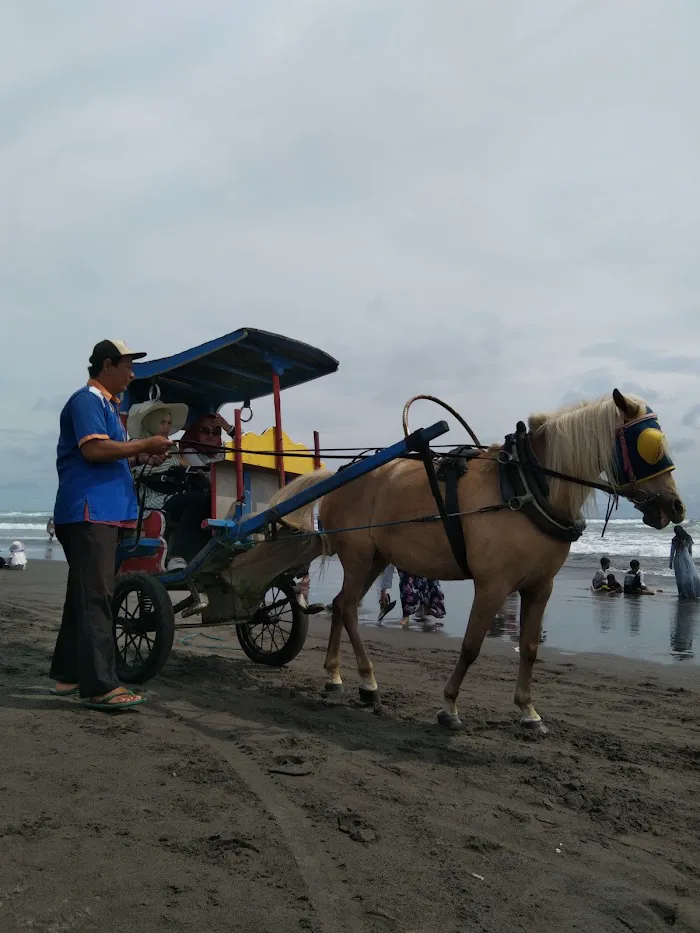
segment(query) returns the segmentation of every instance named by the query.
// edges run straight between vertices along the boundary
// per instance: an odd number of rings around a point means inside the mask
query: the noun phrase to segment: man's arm
[[[95,392],[83,392],[74,397],[71,403],[71,418],[78,445],[85,459],[93,463],[107,463],[114,462],[144,453],[157,454],[165,453],[173,444],[167,438],[157,437],[131,441],[117,441],[110,439],[108,430],[105,403]]]
[[[137,456],[143,453],[159,454],[164,453],[173,445],[167,438],[155,437],[145,439],[122,442],[101,438],[90,438],[80,445],[80,450],[87,461],[94,463],[108,463]]]

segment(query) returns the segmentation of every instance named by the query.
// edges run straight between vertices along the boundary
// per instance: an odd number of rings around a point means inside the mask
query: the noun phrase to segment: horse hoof
[[[361,702],[366,705],[371,706],[375,706],[380,703],[379,694],[377,689],[372,690],[361,686],[358,689]]]
[[[548,729],[541,720],[521,719],[520,724],[521,726],[533,734],[543,736],[548,733]]]
[[[330,681],[325,683],[325,693],[342,693],[344,688],[343,682],[336,682]]]
[[[443,728],[449,731],[459,731],[462,727],[462,722],[457,714],[444,712],[444,710],[440,710],[437,715],[438,724]]]

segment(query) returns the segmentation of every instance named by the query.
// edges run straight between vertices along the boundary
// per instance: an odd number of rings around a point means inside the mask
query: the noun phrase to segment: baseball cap
[[[93,349],[89,362],[93,366],[102,364],[108,359],[112,360],[127,356],[133,359],[139,359],[145,357],[147,353],[134,351],[128,347],[124,341],[105,339],[96,344]]]

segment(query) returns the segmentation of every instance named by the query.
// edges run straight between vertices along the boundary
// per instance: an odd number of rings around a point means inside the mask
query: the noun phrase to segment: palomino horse
[[[339,660],[343,626],[354,650],[361,679],[360,694],[365,703],[377,697],[377,682],[358,627],[358,605],[388,563],[426,578],[447,580],[474,579],[475,595],[457,664],[444,689],[444,705],[437,719],[445,728],[460,728],[456,702],[465,674],[477,657],[490,624],[510,593],[518,591],[521,597],[519,667],[514,698],[522,725],[536,732],[547,732],[531,697],[532,672],[537,653],[544,611],[552,591],[553,580],[568,555],[570,544],[544,533],[520,511],[480,511],[501,502],[497,457],[500,447],[495,445],[470,462],[456,489],[468,560],[468,575],[459,567],[442,523],[400,523],[437,512],[424,466],[415,460],[397,460],[321,498],[318,518],[344,568],[343,587],[333,603],[332,622],[325,665],[329,691],[342,689]],[[567,407],[553,413],[531,415],[528,424],[532,450],[540,466],[581,481],[577,484],[554,478],[547,493],[552,507],[572,521],[578,518],[594,490],[585,483],[597,483],[603,473],[621,495],[636,500],[647,524],[660,529],[683,520],[686,512],[671,475],[673,467],[655,416],[643,400],[616,392],[611,397]],[[321,469],[294,480],[271,499],[272,507],[331,474]],[[287,517],[286,522],[307,532],[313,529],[313,503]]]

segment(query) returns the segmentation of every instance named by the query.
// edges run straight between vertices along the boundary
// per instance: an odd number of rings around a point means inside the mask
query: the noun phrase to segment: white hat
[[[166,410],[171,413],[172,421],[171,436],[184,428],[188,414],[188,406],[182,403],[174,403],[170,404],[159,400],[153,400],[133,405],[128,412],[127,421],[127,430],[130,438],[140,438],[142,422],[146,415],[155,410]]]

